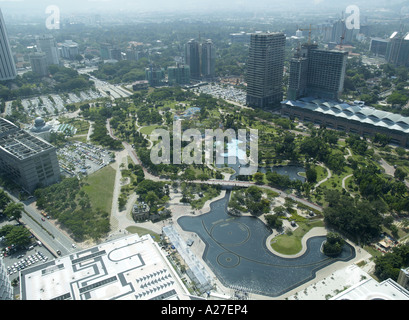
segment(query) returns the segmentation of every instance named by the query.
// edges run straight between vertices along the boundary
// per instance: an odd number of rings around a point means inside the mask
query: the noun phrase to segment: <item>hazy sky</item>
[[[387,9],[394,7],[399,3],[409,3],[404,0],[357,0],[355,1],[347,0],[244,0],[0,0],[0,7],[5,15],[10,14],[44,14],[45,8],[51,5],[57,5],[62,13],[88,12],[108,12],[112,13],[119,12],[130,12],[139,10],[144,11],[181,11],[204,10],[208,11],[215,10],[226,10],[231,9],[232,11],[252,9],[279,9],[287,8],[290,10],[298,10],[321,11],[324,9],[332,10],[337,9],[341,11],[349,5],[355,4],[364,10],[371,6],[383,6]]]

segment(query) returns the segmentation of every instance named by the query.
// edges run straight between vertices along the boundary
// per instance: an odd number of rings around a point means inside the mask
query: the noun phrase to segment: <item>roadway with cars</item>
[[[35,208],[33,204],[35,200],[35,197],[24,201],[20,201],[14,196],[5,190],[9,197],[15,202],[21,202],[24,206],[25,211],[19,221],[32,233],[37,240],[41,242],[41,245],[37,245],[27,250],[20,250],[4,258],[4,264],[11,269],[26,264],[24,267],[28,267],[35,263],[52,259],[60,255],[63,256],[78,250],[77,247],[69,237],[60,230],[50,221],[42,216],[40,211]],[[10,275],[10,280],[12,280],[18,276],[18,270]],[[14,221],[1,223],[3,224],[16,224],[15,219]],[[42,256],[38,257],[38,252],[44,255],[44,259]]]

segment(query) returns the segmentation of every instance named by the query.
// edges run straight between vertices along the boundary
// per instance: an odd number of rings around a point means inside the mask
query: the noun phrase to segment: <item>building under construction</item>
[[[60,170],[55,147],[42,139],[28,133],[6,119],[0,118],[0,173],[18,184],[24,189],[29,192],[33,192],[35,188],[47,186],[58,181],[60,176]]]

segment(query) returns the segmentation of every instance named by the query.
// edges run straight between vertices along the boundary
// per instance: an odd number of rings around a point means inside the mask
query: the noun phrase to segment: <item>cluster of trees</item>
[[[66,178],[59,183],[43,188],[37,188],[34,194],[37,199],[37,208],[44,210],[53,218],[58,220],[64,228],[71,232],[76,241],[83,241],[89,238],[96,240],[106,235],[110,231],[109,214],[99,208],[93,208],[88,195],[81,189],[85,182],[81,182],[76,178]]]
[[[376,258],[375,261],[375,274],[381,282],[389,278],[397,281],[399,274],[401,268],[406,268],[409,264],[409,244],[405,244],[398,246],[394,247],[392,251]]]
[[[127,83],[145,79],[145,69],[149,64],[148,58],[142,58],[137,61],[131,60],[122,60],[117,62],[113,64],[109,63],[99,65],[98,70],[92,72],[92,75],[99,79],[105,80],[112,83]]]
[[[326,240],[323,245],[323,253],[329,256],[333,257],[338,255],[342,252],[345,241],[340,235],[334,232],[329,232],[326,237]]]
[[[386,211],[386,206],[380,201],[357,200],[346,194],[342,194],[336,190],[326,190],[325,198],[329,206],[323,209],[324,219],[327,225],[335,229],[339,232],[362,244],[367,244],[378,238],[381,233],[384,220],[383,215]]]
[[[409,201],[407,188],[403,181],[397,179],[385,177],[375,165],[358,165],[356,169],[353,172],[355,182],[359,189],[360,194],[366,199],[370,201],[380,201],[391,210],[392,210],[398,213],[409,213]]]
[[[157,182],[149,179],[145,179],[136,185],[135,191],[139,198],[139,202],[143,201],[144,202],[149,205],[150,209],[150,213],[153,214],[158,213],[159,209],[164,206],[169,200],[169,192],[168,185],[164,182],[159,181]]]
[[[253,215],[258,216],[264,213],[269,213],[271,204],[267,197],[263,197],[264,193],[262,189],[256,186],[252,186],[245,189],[239,189],[234,191],[229,202],[229,207],[234,211],[249,212]]]
[[[29,230],[22,225],[13,225],[9,224],[4,226],[0,229],[0,237],[4,236],[5,245],[10,246],[14,245],[16,248],[20,247],[24,247],[30,244],[31,240],[31,234]]]
[[[58,92],[63,92],[72,91],[78,89],[85,90],[94,86],[93,82],[89,80],[89,75],[80,74],[75,70],[70,68],[54,65],[49,66],[49,71],[52,77],[52,79],[56,81],[55,88]]]

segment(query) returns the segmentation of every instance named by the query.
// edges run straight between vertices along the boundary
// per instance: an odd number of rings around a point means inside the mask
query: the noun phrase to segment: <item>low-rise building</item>
[[[299,121],[311,122],[317,125],[321,125],[331,129],[339,130],[364,136],[373,136],[377,133],[385,134],[389,137],[391,143],[404,147],[409,147],[409,117],[405,117],[401,115],[380,110],[360,104],[351,104],[329,100],[308,97],[297,100],[286,100],[282,102],[281,115],[301,120]]]

